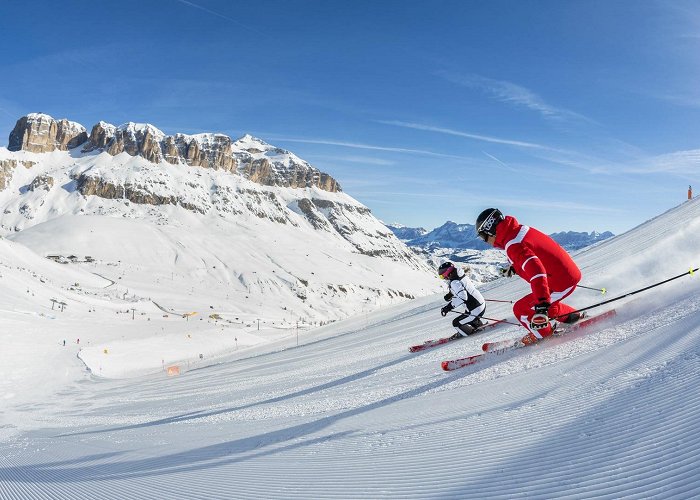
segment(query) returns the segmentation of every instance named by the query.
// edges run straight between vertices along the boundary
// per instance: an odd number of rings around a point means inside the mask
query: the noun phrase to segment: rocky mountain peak
[[[8,150],[13,151],[23,150],[38,153],[50,152],[56,150],[68,150],[85,143],[88,139],[87,130],[81,125],[66,119],[56,120],[50,116],[42,113],[31,113],[19,119],[10,134],[9,139]]]
[[[105,151],[114,156],[124,151],[131,156],[141,156],[153,163],[158,163],[163,160],[163,156],[161,148],[161,143],[165,137],[164,133],[155,127],[149,124],[142,124],[129,122],[114,129],[114,134],[105,148]]]
[[[289,151],[273,146],[249,134],[234,141],[229,136],[219,133],[208,133],[192,135],[183,134],[167,135],[152,124],[130,122],[117,126],[101,121],[94,125],[89,135],[82,125],[64,119],[57,121],[47,114],[33,113],[19,119],[11,134],[8,149],[12,151],[24,150],[39,153],[71,149],[82,145],[82,152],[101,150],[115,156],[121,153],[142,157],[154,164],[165,163],[222,170],[241,175],[254,182],[264,185],[296,188],[317,187],[326,191],[335,192],[342,191],[339,183],[329,175],[320,171]]]
[[[244,135],[235,141],[234,145],[238,148],[246,150],[250,149],[255,150],[258,152],[262,152],[272,147],[267,143],[261,139],[260,139],[249,134]]]
[[[232,139],[224,134],[212,133],[194,135],[178,134],[174,136],[168,136],[164,139],[163,146],[166,162],[173,164],[184,164],[206,168],[218,169],[233,172],[238,164],[232,148]]]

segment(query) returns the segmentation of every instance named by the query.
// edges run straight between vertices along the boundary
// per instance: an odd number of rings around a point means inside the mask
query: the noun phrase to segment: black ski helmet
[[[476,221],[475,229],[479,237],[485,241],[487,240],[488,236],[496,236],[496,228],[501,221],[505,219],[501,211],[495,208],[489,208],[480,213]]]
[[[457,279],[457,268],[449,260],[440,265],[438,269],[438,273],[441,278],[446,279]]]

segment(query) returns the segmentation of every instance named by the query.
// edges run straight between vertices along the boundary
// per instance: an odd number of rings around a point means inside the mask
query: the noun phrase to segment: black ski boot
[[[487,324],[480,319],[482,318],[476,318],[476,319],[469,323],[469,324],[474,330],[471,334],[475,333],[478,330],[482,327],[486,325]]]
[[[457,326],[458,330],[450,339],[454,340],[466,337],[472,334],[476,331],[474,327],[469,324]]]

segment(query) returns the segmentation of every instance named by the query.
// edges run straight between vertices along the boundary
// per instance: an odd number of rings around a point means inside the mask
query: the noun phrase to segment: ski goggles
[[[439,274],[440,278],[443,279],[447,279],[450,274],[454,271],[455,268],[452,266],[448,268],[444,271],[445,272]]]

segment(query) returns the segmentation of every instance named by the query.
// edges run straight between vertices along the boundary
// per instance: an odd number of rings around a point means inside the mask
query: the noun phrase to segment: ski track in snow
[[[407,498],[697,498],[700,494],[700,278],[687,276],[659,288],[615,303],[616,317],[604,323],[448,373],[441,371],[439,361],[477,353],[484,341],[521,336],[521,328],[508,325],[413,355],[408,346],[448,333],[450,318],[439,317],[440,300],[425,298],[327,326],[297,347],[241,359],[224,360],[168,378],[161,374],[121,380],[92,377],[71,382],[50,400],[27,402],[8,409],[15,416],[16,430],[0,442],[0,499],[38,499]],[[696,256],[700,236],[695,237],[686,254],[666,252],[674,242],[663,215],[638,229],[576,255],[589,284],[606,283],[610,296],[675,275]],[[516,281],[500,280],[482,287],[486,297],[517,297],[523,286]],[[669,213],[691,215],[689,229],[700,229],[700,205],[694,202]],[[571,300],[578,307],[604,299],[579,289]],[[509,305],[491,305],[488,316],[508,317]],[[624,249],[630,262],[617,258]]]

